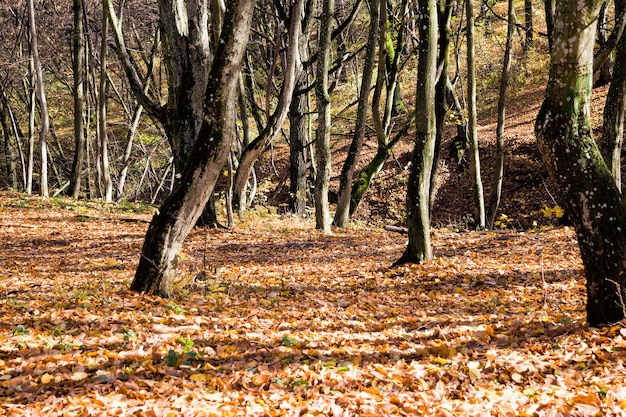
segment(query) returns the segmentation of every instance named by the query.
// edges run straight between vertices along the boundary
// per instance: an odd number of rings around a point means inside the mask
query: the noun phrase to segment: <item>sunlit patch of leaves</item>
[[[546,415],[622,415],[626,409],[626,329],[621,323],[599,329],[584,326],[585,283],[573,231],[567,228],[522,232],[515,231],[456,233],[435,231],[433,238],[436,260],[423,264],[389,268],[405,247],[404,236],[358,225],[327,236],[313,230],[312,224],[267,213],[233,230],[194,230],[179,260],[180,279],[173,297],[167,300],[126,290],[135,269],[148,215],[99,207],[75,202],[76,207],[51,206],[33,198],[17,204],[0,196],[0,238],[7,243],[0,248],[0,395],[0,411],[10,415],[39,415],[52,412],[77,415],[201,415],[209,410],[216,415]],[[90,216],[74,228],[76,213]],[[206,270],[204,280],[181,278],[194,276]],[[129,215],[140,221],[124,221]]]

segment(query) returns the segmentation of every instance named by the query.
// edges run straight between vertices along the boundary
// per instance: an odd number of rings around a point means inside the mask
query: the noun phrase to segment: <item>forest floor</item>
[[[289,217],[255,214],[232,230],[194,230],[180,254],[175,296],[167,300],[128,291],[150,216],[149,207],[30,197],[14,193],[0,194],[0,414],[15,416],[135,415],[140,416],[390,416],[399,415],[458,416],[611,416],[626,415],[626,324],[591,329],[584,324],[585,287],[583,273],[573,230],[567,227],[519,231],[453,233],[443,229],[433,232],[435,262],[390,268],[405,248],[405,236],[370,226],[355,226],[326,235],[314,231],[311,223]]]

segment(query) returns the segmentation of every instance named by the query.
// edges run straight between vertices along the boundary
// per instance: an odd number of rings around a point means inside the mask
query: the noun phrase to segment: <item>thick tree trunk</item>
[[[379,18],[380,0],[370,0],[370,25],[365,60],[362,73],[361,87],[358,102],[357,115],[354,134],[348,153],[341,172],[337,206],[333,223],[339,227],[346,227],[349,219],[351,200],[352,185],[354,173],[359,158],[359,154],[365,137],[366,122],[372,78],[375,63],[376,47],[378,39]]]
[[[553,44],[549,80],[544,101],[537,118],[535,129],[541,154],[552,178],[557,185],[559,201],[572,218],[576,231],[587,280],[587,322],[593,326],[603,323],[614,323],[626,317],[625,292],[626,276],[626,206],[622,203],[620,193],[591,135],[590,117],[593,53],[597,14],[602,1],[598,0],[581,3],[574,0],[556,2],[556,7]]]
[[[407,204],[408,242],[406,250],[396,264],[411,262],[417,263],[432,260],[432,251],[430,239],[430,212],[429,207],[431,174],[436,136],[435,95],[435,90],[437,67],[437,37],[438,33],[437,10],[436,0],[419,0],[418,5],[421,18],[419,24],[419,50],[416,101],[416,136],[411,169],[407,191]]]
[[[318,123],[316,133],[316,147],[317,173],[315,185],[315,210],[316,228],[326,233],[330,232],[330,216],[328,195],[331,172],[330,138],[331,118],[331,106],[328,88],[328,75],[330,63],[330,50],[332,26],[334,10],[334,0],[323,0],[323,8],[319,33],[317,73],[317,78],[315,86],[316,98],[316,104],[318,115]]]
[[[69,193],[73,199],[78,198],[80,193],[81,181],[86,149],[85,148],[84,107],[85,82],[86,78],[85,63],[85,46],[84,17],[84,0],[73,0],[74,7],[73,52],[73,58],[72,62],[73,66],[74,102],[74,141],[75,145],[74,156],[70,178]]]
[[[617,186],[621,191],[621,154],[624,131],[624,116],[626,109],[626,35],[622,35],[617,47],[614,68],[613,76],[606,99],[603,117],[603,131],[601,139],[599,141],[599,148],[608,167],[611,171]]]
[[[492,231],[494,224],[501,197],[504,172],[504,133],[506,109],[506,98],[510,68],[511,59],[512,39],[515,27],[514,0],[508,0],[508,16],[507,35],[501,75],[497,112],[498,117],[497,121],[496,142],[496,157],[489,208],[487,215],[487,226]]]
[[[238,76],[245,49],[247,45],[252,14],[254,7],[254,0],[235,0],[230,2],[226,14],[220,39],[205,91],[203,119],[198,138],[188,159],[180,182],[167,199],[152,220],[145,239],[138,267],[131,287],[133,291],[149,292],[167,297],[171,292],[171,286],[176,266],[176,257],[189,232],[200,216],[213,191],[216,182],[227,161],[232,139],[235,135],[236,108],[238,89]],[[161,19],[175,18],[162,10]]]

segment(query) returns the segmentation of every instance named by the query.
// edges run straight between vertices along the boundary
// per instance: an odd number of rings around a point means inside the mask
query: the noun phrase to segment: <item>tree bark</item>
[[[176,265],[176,257],[187,235],[200,216],[212,193],[216,182],[227,160],[232,140],[235,135],[236,108],[238,89],[238,76],[245,49],[247,45],[255,0],[232,0],[227,8],[220,39],[204,93],[203,117],[198,136],[183,171],[181,180],[151,221],[143,246],[140,261],[130,290],[152,293],[163,296],[170,296]],[[161,19],[177,19],[166,10],[162,10]]]
[[[431,174],[436,136],[435,95],[435,90],[437,67],[437,37],[438,33],[437,10],[436,0],[419,0],[418,4],[420,17],[419,28],[419,49],[416,100],[416,136],[411,169],[407,191],[407,206],[408,242],[405,252],[396,264],[411,262],[419,263],[433,259],[430,238],[430,212],[429,207]]]
[[[626,109],[626,35],[622,34],[617,47],[614,66],[613,76],[606,99],[603,116],[603,133],[598,143],[600,150],[605,162],[612,173],[618,189],[622,190],[621,167],[621,154],[624,131],[624,116]]]
[[[339,227],[346,227],[349,219],[351,200],[352,185],[355,168],[359,159],[359,155],[365,136],[366,123],[373,71],[375,62],[376,48],[378,37],[380,0],[370,0],[370,23],[365,60],[362,73],[361,87],[358,102],[357,115],[354,134],[348,153],[341,172],[337,206],[333,223]]]
[[[74,0],[73,4],[74,10],[73,47],[73,61],[74,111],[74,142],[75,146],[74,155],[70,179],[69,192],[72,198],[77,199],[80,194],[81,180],[86,150],[85,145],[84,106],[85,82],[86,78],[85,59],[84,0]]]
[[[432,212],[436,198],[436,189],[438,170],[438,164],[443,138],[443,130],[445,122],[445,117],[450,107],[447,104],[447,97],[451,92],[448,88],[449,49],[451,40],[451,29],[450,25],[453,7],[453,2],[449,1],[438,1],[438,33],[439,31],[438,44],[439,48],[438,55],[438,67],[440,72],[437,78],[435,98],[436,135],[433,159],[433,166],[431,171],[429,208]]]
[[[527,50],[533,45],[534,41],[534,35],[533,12],[533,7],[532,0],[524,0],[524,17],[525,21],[524,24],[524,28],[526,32],[525,37],[524,49]]]
[[[501,197],[504,172],[504,135],[506,108],[506,98],[509,76],[511,60],[512,39],[514,34],[515,26],[514,0],[508,0],[508,14],[507,35],[500,82],[498,103],[497,110],[496,149],[496,157],[489,208],[487,216],[487,226],[492,231],[494,224]]]
[[[467,16],[467,56],[468,86],[468,129],[470,149],[470,169],[473,181],[473,189],[476,227],[480,229],[485,229],[485,210],[484,195],[481,174],[479,147],[477,131],[476,87],[475,68],[474,26],[473,8],[471,0],[466,0]]]
[[[106,13],[103,7],[102,16],[102,35],[100,59],[101,61],[98,111],[99,133],[99,143],[102,172],[103,186],[103,193],[102,197],[105,202],[111,202],[113,189],[110,168],[108,146],[108,138],[106,130],[107,122],[107,55],[108,21]]]
[[[308,141],[307,118],[308,103],[306,90],[307,86],[307,74],[303,71],[300,75],[298,83],[296,86],[293,99],[291,103],[289,115],[290,129],[290,137],[289,141],[290,149],[290,193],[291,209],[293,213],[299,216],[304,216],[306,212],[308,188],[307,183],[307,145]]]
[[[43,72],[38,47],[36,26],[34,5],[33,0],[28,0],[29,29],[31,53],[33,61],[35,78],[35,89],[38,101],[39,101],[40,117],[39,148],[41,165],[40,170],[40,195],[43,197],[49,197],[48,182],[48,170],[47,143],[46,143],[49,130],[49,117],[47,105],[47,101],[44,87]]]
[[[323,8],[319,33],[317,72],[317,77],[315,85],[316,103],[318,118],[318,123],[316,131],[316,149],[317,172],[315,187],[315,210],[316,228],[326,233],[330,233],[330,216],[328,195],[331,172],[330,138],[331,118],[331,106],[328,88],[328,75],[330,63],[330,54],[331,38],[334,8],[334,0],[323,0]]]
[[[587,321],[592,327],[604,323],[614,323],[626,317],[625,292],[626,270],[626,207],[622,201],[620,193],[592,137],[590,122],[590,107],[593,76],[593,51],[598,10],[601,4],[600,0],[581,2],[570,0],[557,2],[556,9],[549,79],[543,104],[537,118],[535,127],[539,148],[552,178],[557,185],[557,195],[566,212],[570,214],[576,230],[587,281]]]
[[[260,155],[279,133],[288,113],[296,84],[299,78],[302,67],[300,56],[300,47],[299,43],[302,23],[304,0],[296,0],[293,5],[290,18],[291,22],[288,35],[289,35],[288,48],[285,61],[285,73],[278,104],[265,129],[243,150],[235,176],[233,195],[234,200],[238,207],[241,216],[249,204],[246,200],[245,189],[253,165]]]

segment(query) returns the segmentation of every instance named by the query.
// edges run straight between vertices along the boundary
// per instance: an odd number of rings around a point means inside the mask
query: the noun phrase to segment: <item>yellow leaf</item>
[[[448,361],[444,358],[438,357],[433,360],[433,361],[438,364],[443,365],[447,364]]]
[[[46,373],[41,376],[41,383],[43,384],[47,384],[51,382],[52,378],[52,377],[50,374]]]
[[[197,374],[193,374],[190,376],[190,380],[194,382],[203,382],[207,381],[207,375],[199,373],[195,373]]]
[[[480,378],[481,374],[481,370],[479,369],[480,365],[480,361],[469,361],[467,364],[468,369],[470,378],[473,380],[474,379]]]

